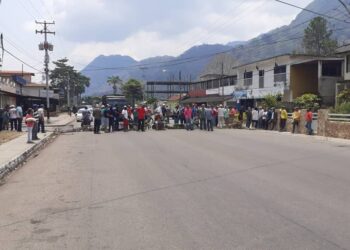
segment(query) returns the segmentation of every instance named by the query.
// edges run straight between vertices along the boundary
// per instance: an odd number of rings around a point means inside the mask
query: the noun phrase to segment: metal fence
[[[350,124],[350,114],[336,114],[332,113],[330,114],[329,115],[328,119],[329,121],[340,122],[349,122]]]

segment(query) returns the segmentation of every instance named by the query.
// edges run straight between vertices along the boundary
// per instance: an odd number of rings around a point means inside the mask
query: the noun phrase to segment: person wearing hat
[[[17,130],[17,108],[16,110],[15,105],[11,105],[10,108],[9,113],[10,121],[11,131],[16,130]]]
[[[218,126],[219,128],[223,128],[225,126],[225,122],[224,115],[225,109],[224,109],[222,104],[220,104],[218,110]]]

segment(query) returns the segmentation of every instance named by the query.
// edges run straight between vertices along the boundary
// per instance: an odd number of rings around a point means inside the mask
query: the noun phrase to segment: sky
[[[35,21],[55,21],[55,25],[50,25],[49,29],[56,32],[55,36],[49,35],[48,39],[54,46],[54,52],[50,53],[50,61],[66,57],[77,70],[81,69],[99,55],[127,55],[139,60],[150,57],[166,55],[177,56],[193,46],[203,44],[224,44],[234,41],[245,41],[278,27],[289,24],[301,10],[284,5],[273,0],[2,0],[0,6],[0,33],[4,33],[4,48],[29,65],[40,71],[43,67],[44,52],[38,50],[38,44],[44,40],[43,35],[35,34],[35,30],[41,30],[42,26],[35,23]],[[18,70],[22,69],[22,63],[5,53],[2,70]],[[289,2],[305,8],[313,0],[289,0]],[[34,69],[24,65],[24,70],[36,73]]]

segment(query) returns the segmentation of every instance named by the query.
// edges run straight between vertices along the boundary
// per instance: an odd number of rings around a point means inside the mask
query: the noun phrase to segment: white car
[[[80,108],[76,114],[76,120],[77,122],[81,122],[83,117],[83,111],[85,111],[85,110],[83,107],[81,110]],[[88,112],[90,112],[90,118],[92,121],[92,109],[88,109]]]

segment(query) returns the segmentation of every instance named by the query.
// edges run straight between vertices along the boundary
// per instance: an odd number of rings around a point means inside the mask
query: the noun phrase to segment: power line
[[[293,7],[299,9],[315,14],[319,16],[326,17],[326,18],[335,20],[341,22],[348,23],[349,25],[350,21],[344,20],[331,16],[320,13],[312,10],[295,5],[281,0],[274,0],[277,2]]]
[[[292,36],[292,38],[284,40],[279,40],[271,42],[267,44],[260,44],[256,46],[251,46],[243,49],[250,50],[254,49],[257,47],[264,47],[278,43],[283,42],[293,41],[294,40],[300,39],[303,37],[299,37],[293,38]],[[307,20],[289,27],[282,31],[280,32],[287,32],[287,31],[298,27],[308,22],[314,18],[312,18]],[[88,66],[91,67],[95,68],[95,70],[102,70],[106,69],[106,67],[95,65],[88,65],[84,64],[77,63],[83,67],[83,68]],[[213,56],[221,54],[228,53],[235,50],[235,48],[227,50],[225,50],[222,52],[214,53],[207,55],[204,56],[204,58]],[[191,59],[196,57],[188,57],[190,58],[173,59],[166,62],[165,63],[185,60],[185,62],[183,63],[187,63],[187,61],[186,60]],[[135,68],[140,67],[147,66],[150,64],[139,64],[141,65],[130,66],[127,68],[131,67]],[[119,69],[124,69],[124,67],[120,67],[116,68],[107,68],[108,70]],[[153,62],[152,65],[155,64],[162,64],[165,62]],[[336,8],[325,12],[324,14],[333,11],[334,11],[338,8]],[[272,36],[279,32],[275,32],[271,34],[267,36]],[[87,71],[93,71],[93,69],[88,69],[90,70],[84,70]],[[339,4],[338,9],[340,6]],[[202,59],[201,57],[200,60]]]
[[[44,17],[41,12],[37,9],[31,0],[27,0],[34,11],[43,19],[44,19]]]
[[[342,5],[343,5],[345,9],[348,13],[350,16],[350,10],[348,6],[349,5],[346,5],[344,1],[340,0],[338,0],[341,4]]]
[[[39,73],[43,73],[42,71],[36,68],[24,61],[18,57],[14,55],[14,54],[7,50],[8,49],[3,48],[4,52],[5,52],[12,57],[25,65],[34,70],[38,72]]]

